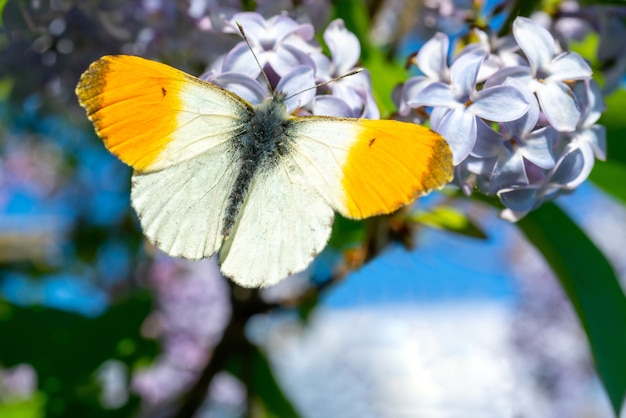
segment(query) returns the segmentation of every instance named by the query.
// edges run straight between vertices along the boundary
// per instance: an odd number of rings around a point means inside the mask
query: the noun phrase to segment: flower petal
[[[560,81],[565,81],[587,79],[591,78],[592,72],[591,68],[581,56],[574,52],[566,52],[556,57],[548,66],[549,75],[547,78]]]
[[[224,73],[213,77],[210,81],[240,96],[252,104],[260,104],[268,95],[267,87],[256,80],[244,74],[238,73]]]
[[[273,70],[281,77],[287,74],[293,67],[300,65],[304,65],[315,69],[315,64],[309,55],[301,51],[301,50],[290,45],[285,45],[273,52],[268,54],[268,61]]]
[[[506,158],[499,159],[494,170],[494,174],[491,181],[491,194],[503,188],[508,188],[528,184],[528,179],[525,173],[523,159],[521,153],[517,152],[512,153]]]
[[[353,68],[359,59],[361,50],[358,38],[351,32],[346,29],[342,19],[336,19],[330,23],[324,32],[323,37],[330,51],[333,63],[335,64],[335,75],[339,76],[346,73]]]
[[[288,37],[292,35],[296,35],[305,40],[312,40],[314,33],[314,28],[310,23],[300,24],[291,18],[285,15],[275,15],[267,22],[267,26],[270,36],[274,38],[276,43],[280,43]]]
[[[229,20],[230,26],[230,30],[225,30],[225,32],[231,32],[239,34],[239,29],[236,23],[238,22],[243,27],[247,37],[248,37],[251,42],[256,42],[267,32],[265,20],[261,14],[254,12],[241,12],[234,15]]]
[[[584,127],[592,126],[596,122],[598,121],[605,107],[602,98],[602,93],[597,83],[593,79],[588,81],[578,81],[572,86],[572,90],[576,99],[582,115],[582,121],[580,121],[578,125]]]
[[[512,78],[516,79],[526,86],[530,86],[533,79],[533,76],[529,67],[525,66],[514,66],[510,67],[506,67],[498,71],[489,77],[484,84],[484,88],[488,88],[505,84],[505,82],[508,78]]]
[[[473,98],[474,102],[467,108],[473,113],[481,117],[491,121],[500,122],[515,120],[523,116],[529,110],[529,105],[525,100],[523,95],[517,88],[509,86],[497,86],[485,89],[476,93]]]
[[[450,76],[452,88],[456,97],[459,98],[463,98],[470,95],[475,89],[476,79],[481,65],[486,55],[484,51],[479,49],[475,49],[460,56],[455,60],[450,69]]]
[[[531,187],[523,187],[504,189],[498,192],[498,196],[503,204],[511,211],[519,213],[517,219],[519,219],[526,213],[533,209],[537,201],[538,193],[538,188],[530,186]]]
[[[428,41],[421,47],[417,55],[417,61],[419,69],[428,77],[436,81],[448,82],[450,76],[449,72],[448,63],[449,37],[439,31]]]
[[[487,125],[482,119],[477,119],[477,140],[472,150],[471,155],[481,158],[488,158],[505,155],[509,155],[510,151],[504,147],[504,142],[506,139],[501,133],[496,131]]]
[[[583,142],[590,144],[596,157],[600,160],[604,161],[606,158],[606,127],[602,125],[593,125],[591,127],[577,131],[574,133],[577,140]]]
[[[313,114],[319,116],[324,116],[341,117],[352,118],[357,117],[349,106],[342,99],[328,95],[320,95],[315,97],[315,101],[313,107]]]
[[[475,116],[469,112],[462,108],[457,108],[449,111],[444,115],[439,124],[434,130],[441,134],[448,143],[453,155],[453,164],[457,165],[465,159],[470,153],[476,141],[476,135],[477,129]]]
[[[545,127],[534,131],[524,137],[524,143],[519,152],[529,161],[541,168],[545,169],[549,169],[553,168],[555,164],[555,160],[552,154],[552,146],[555,142],[559,134],[551,127]]]
[[[514,78],[510,78],[505,81],[504,85],[506,85],[514,87],[520,91],[524,99],[529,105],[528,111],[520,118],[514,120],[503,124],[504,130],[508,133],[510,137],[523,137],[528,133],[532,131],[536,125],[538,120],[540,111],[537,99],[528,86],[523,83],[519,80]]]
[[[399,110],[400,114],[404,115],[408,114],[410,106],[409,107],[408,101],[412,98],[416,96],[422,90],[427,86],[432,83],[432,80],[426,77],[421,76],[417,76],[411,78],[405,82],[402,86],[402,88],[399,106]]]
[[[518,44],[525,54],[534,73],[547,69],[554,56],[555,50],[555,43],[553,37],[547,30],[537,23],[530,19],[523,17],[517,17],[513,24],[513,34]]]
[[[303,106],[312,101],[315,96],[315,82],[312,68],[307,66],[296,66],[280,80],[275,91],[284,93],[286,97],[294,96],[285,101],[285,104],[289,113],[298,108]]]
[[[245,42],[241,42],[228,52],[228,53],[224,58],[222,65],[222,72],[227,73],[227,72],[240,73],[244,74],[253,78],[255,78],[259,75],[261,71],[255,60],[253,55]],[[262,67],[265,63],[263,57],[257,55]],[[261,51],[254,51],[257,53]]]
[[[572,93],[569,87],[563,83],[558,81],[549,81],[547,80],[543,83],[538,83],[536,92],[543,112],[546,118],[555,129],[561,132],[572,132],[576,127],[580,117],[580,113]]]
[[[458,107],[463,107],[463,105],[455,100],[450,86],[441,82],[433,82],[420,91],[412,98],[406,101],[411,107],[415,108],[423,106],[432,106],[436,107],[438,106],[451,108]]]
[[[551,182],[564,186],[569,189],[573,189],[577,187],[586,180],[594,164],[594,158],[592,148],[586,144],[579,144],[582,146],[576,147],[572,147],[570,151],[559,161],[551,177]]]

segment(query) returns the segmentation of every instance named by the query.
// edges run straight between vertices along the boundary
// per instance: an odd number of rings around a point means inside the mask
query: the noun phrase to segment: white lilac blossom
[[[487,195],[497,195],[506,208],[501,215],[513,222],[545,202],[574,189],[588,177],[596,158],[605,159],[606,145],[604,128],[596,124],[604,107],[600,90],[592,79],[590,67],[577,53],[560,50],[550,32],[532,20],[519,16],[513,23],[513,37],[502,38],[478,32],[478,42],[466,45],[447,67],[449,54],[447,36],[439,33],[425,45],[418,55],[417,64],[423,74],[405,82],[399,106],[401,115],[405,115],[412,109],[425,109],[429,112],[431,128],[443,135],[449,143],[454,155],[455,183],[468,195],[475,189]]]
[[[495,122],[511,121],[522,117],[528,109],[529,105],[524,99],[520,91],[514,87],[502,85],[478,90],[476,84],[479,69],[486,55],[482,50],[474,49],[461,54],[450,68],[450,84],[437,81],[430,83],[412,97],[407,98],[407,104],[412,107],[418,107],[427,106],[435,108],[431,117],[432,127],[448,141],[453,154],[453,161],[456,166],[467,158],[474,146],[476,141],[477,123],[476,118],[480,118]]]
[[[322,48],[313,39],[313,27],[309,24],[301,24],[285,15],[275,16],[266,20],[258,13],[246,12],[236,14],[230,18],[224,30],[228,33],[238,32],[237,22],[242,26],[263,70],[267,75],[273,90],[283,92],[287,97],[297,94],[286,102],[288,112],[303,115],[319,115],[343,117],[361,117],[373,119],[379,118],[379,112],[373,97],[369,73],[365,71],[316,88],[317,84],[324,83],[355,70],[360,53],[360,46],[357,37],[346,29],[341,19],[333,20],[325,30],[323,37],[330,51],[330,58],[322,53]],[[243,40],[221,59],[215,62],[201,78],[219,85],[237,94],[253,104],[258,104],[271,95],[263,78],[259,66]]]
[[[591,69],[581,56],[575,53],[567,52],[557,53],[557,45],[551,34],[539,24],[527,18],[517,17],[513,24],[513,35],[528,61],[528,66],[522,65],[504,68],[492,76],[492,83],[502,82],[510,77],[522,80],[536,95],[540,103],[544,115],[552,126],[559,131],[573,131],[580,116],[579,110],[569,87],[564,81],[582,80],[589,79],[592,73]]]

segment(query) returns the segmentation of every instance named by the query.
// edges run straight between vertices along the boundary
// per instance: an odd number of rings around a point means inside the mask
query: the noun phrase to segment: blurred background
[[[341,17],[356,34],[363,15],[373,48],[383,49],[390,61],[399,61],[452,19],[430,21],[449,7],[456,12],[479,7],[503,8],[509,3],[377,1],[372,2],[157,0],[114,1],[0,0],[2,22],[0,28],[0,417],[191,417],[612,417],[614,410],[596,371],[586,334],[569,299],[544,257],[514,225],[499,219],[493,205],[444,190],[416,203],[426,212],[446,202],[464,215],[471,226],[462,233],[418,224],[366,255],[356,246],[330,245],[310,270],[261,291],[239,288],[222,277],[213,259],[196,262],[170,258],[145,242],[129,199],[131,170],[110,154],[96,136],[73,92],[79,77],[91,62],[106,54],[135,54],[162,61],[198,76],[239,41],[239,37],[214,30],[214,19],[243,10],[256,10],[267,18],[285,10],[294,20],[311,22],[319,33],[332,18]],[[626,209],[620,200],[588,181],[575,192],[558,200],[559,207],[584,231],[605,256],[623,287],[626,282]],[[362,236],[367,227],[340,219],[334,236]],[[368,223],[392,231],[388,217]],[[350,260],[369,261],[352,272]],[[385,77],[385,72],[372,70],[372,78]]]

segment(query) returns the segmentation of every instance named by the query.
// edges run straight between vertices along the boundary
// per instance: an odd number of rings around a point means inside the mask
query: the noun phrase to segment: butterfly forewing
[[[389,213],[425,194],[446,184],[452,178],[452,156],[446,143],[440,135],[419,125],[386,120],[377,120],[307,117],[296,119],[293,125],[294,136],[299,137],[291,156],[304,173],[309,184],[340,213],[346,217],[359,219],[375,215]]]
[[[247,102],[235,95],[215,85],[198,79],[164,64],[132,56],[106,56],[92,64],[82,76],[76,89],[79,100],[108,149],[123,161],[140,171],[159,170],[193,158],[209,149],[229,141],[244,128],[241,121],[253,110]]]

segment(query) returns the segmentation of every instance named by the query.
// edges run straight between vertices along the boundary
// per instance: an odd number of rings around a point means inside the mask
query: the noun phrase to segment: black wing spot
[[[374,138],[370,139],[368,146],[371,147],[374,143],[376,140],[375,136]]]
[[[167,90],[163,87],[161,87],[161,92],[163,97],[165,97],[167,93]]]

